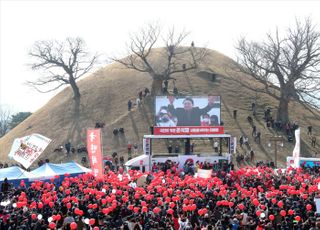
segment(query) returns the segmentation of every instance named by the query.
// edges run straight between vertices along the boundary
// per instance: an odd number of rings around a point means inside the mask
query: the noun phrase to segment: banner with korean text
[[[207,126],[198,126],[200,127],[194,126],[189,126],[191,127],[185,126],[181,126],[179,127],[154,127],[154,135],[199,135],[218,134],[224,134],[224,127],[222,126],[217,126],[213,127]]]
[[[8,156],[9,158],[13,159],[21,164],[27,169],[31,166],[34,161],[39,157],[50,143],[51,139],[39,134],[34,134],[20,138],[16,138],[13,143],[12,147]]]
[[[103,176],[103,164],[102,159],[101,140],[101,130],[99,129],[88,129],[87,132],[87,146],[88,154],[90,161],[91,168],[94,176],[98,178],[104,177]]]

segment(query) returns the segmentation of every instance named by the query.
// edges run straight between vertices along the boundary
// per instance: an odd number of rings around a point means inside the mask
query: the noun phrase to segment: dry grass
[[[88,77],[78,82],[81,93],[81,117],[82,137],[84,141],[86,128],[95,126],[95,122],[105,122],[106,126],[103,130],[103,147],[105,155],[109,155],[114,151],[125,154],[127,141],[139,143],[141,149],[143,135],[148,133],[149,128],[153,121],[153,101],[150,97],[145,101],[140,109],[134,109],[130,114],[127,110],[127,103],[129,99],[135,100],[139,91],[151,86],[151,78],[146,74],[124,69],[117,64],[110,64]],[[218,94],[222,96],[222,119],[224,120],[226,132],[238,137],[243,133],[250,137],[249,141],[256,152],[258,159],[273,160],[273,151],[266,147],[267,135],[273,135],[273,131],[266,128],[262,117],[264,106],[270,106],[276,109],[277,103],[270,97],[262,95],[258,96],[259,116],[255,123],[262,134],[261,145],[256,145],[251,138],[251,128],[246,119],[250,112],[251,103],[255,97],[255,93],[248,90],[232,80],[235,76],[231,76],[224,70],[233,61],[226,56],[210,50],[206,67],[219,74],[217,81],[213,82],[205,77],[198,76],[195,71],[184,74],[179,74],[175,76],[179,90],[185,94],[194,95]],[[33,133],[39,133],[45,135],[53,140],[42,157],[47,157],[54,162],[65,161],[65,154],[53,154],[53,149],[64,143],[69,139],[72,122],[72,89],[66,88],[53,98],[43,107],[10,132],[0,140],[0,161],[8,161],[7,156],[14,138],[20,137]],[[311,124],[314,128],[314,133],[320,134],[320,122],[314,118],[311,113],[306,110],[301,105],[290,103],[291,119],[299,122],[302,129],[302,141],[308,144],[303,149],[302,155],[308,155],[312,150],[309,145],[310,141],[306,134],[306,127]],[[279,153],[280,159],[283,163],[286,156],[292,154],[293,144],[287,144]],[[125,136],[118,139],[113,138],[112,129],[120,127],[125,127]],[[238,112],[237,122],[232,117],[232,112],[236,108]],[[158,49],[152,60],[157,61],[158,54],[162,51]],[[243,152],[248,150],[238,148]],[[163,148],[164,144],[158,147]],[[77,161],[80,157],[75,157]]]

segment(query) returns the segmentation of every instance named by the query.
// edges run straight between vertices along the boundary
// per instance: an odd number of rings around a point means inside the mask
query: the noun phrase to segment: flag
[[[296,141],[295,146],[293,152],[294,166],[292,167],[297,168],[298,168],[300,167],[299,163],[300,153],[300,128],[299,128],[295,130],[295,139]]]
[[[20,138],[16,138],[14,141],[8,156],[9,158],[13,159],[23,165],[26,169],[30,167],[35,160],[39,157],[50,143],[51,139],[39,134],[34,134]]]
[[[104,177],[103,176],[103,164],[102,160],[101,141],[101,133],[100,129],[88,129],[87,132],[87,148],[90,161],[91,168],[94,176],[98,178]]]

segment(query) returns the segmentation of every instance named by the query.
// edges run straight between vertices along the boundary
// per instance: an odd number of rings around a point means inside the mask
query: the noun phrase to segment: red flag
[[[103,176],[103,164],[102,160],[101,141],[101,134],[100,129],[88,129],[87,132],[87,148],[90,161],[91,168],[94,176],[98,178],[104,177]]]

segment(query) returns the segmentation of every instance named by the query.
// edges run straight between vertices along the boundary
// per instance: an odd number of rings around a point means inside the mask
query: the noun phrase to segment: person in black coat
[[[11,186],[8,181],[7,178],[5,178],[3,183],[1,185],[1,192],[3,193],[7,193],[9,190]]]
[[[169,99],[168,111],[174,116],[177,117],[177,126],[200,126],[201,124],[201,116],[209,112],[214,106],[214,97],[210,96],[208,98],[208,105],[202,109],[198,107],[194,107],[194,103],[193,99],[188,97],[184,99],[183,104],[184,108],[174,108],[173,103],[175,98],[171,96],[167,99]]]

